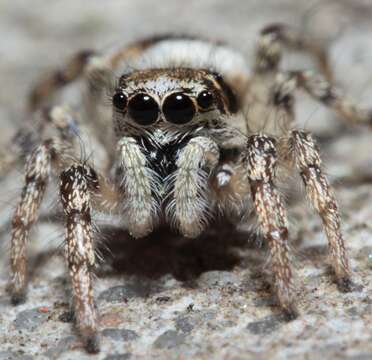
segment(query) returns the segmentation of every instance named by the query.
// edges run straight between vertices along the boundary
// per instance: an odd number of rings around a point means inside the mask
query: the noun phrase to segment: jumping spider
[[[340,95],[331,82],[331,72],[324,52],[318,44],[284,25],[272,25],[262,30],[256,49],[254,63],[251,70],[242,55],[224,44],[183,36],[163,36],[148,39],[102,53],[83,51],[72,58],[65,67],[47,76],[36,85],[30,96],[30,106],[37,119],[31,130],[21,130],[14,139],[27,158],[24,189],[12,220],[11,243],[11,297],[13,305],[24,301],[27,287],[26,248],[31,227],[35,222],[49,178],[55,176],[60,179],[60,200],[65,216],[65,256],[72,284],[74,313],[78,331],[84,341],[87,352],[99,352],[97,317],[92,290],[92,270],[95,264],[94,234],[91,221],[91,213],[115,217],[134,238],[146,236],[159,226],[165,226],[187,238],[194,238],[210,230],[210,221],[218,216],[221,222],[237,224],[251,219],[248,215],[253,213],[260,232],[268,244],[275,292],[281,307],[291,318],[297,315],[294,283],[288,248],[288,227],[285,206],[278,188],[289,179],[291,172],[298,171],[303,181],[309,201],[321,218],[328,240],[332,265],[339,288],[348,292],[351,287],[351,275],[342,234],[338,207],[322,168],[318,150],[312,134],[297,129],[294,117],[294,94],[299,88],[335,111],[348,122],[372,125],[372,113],[361,109]],[[280,67],[283,47],[306,52],[318,61],[322,76],[308,71],[282,71]],[[85,96],[78,99],[79,112],[57,104],[68,84],[80,84],[78,79],[85,79]],[[93,157],[98,167],[93,168],[93,161],[78,161],[81,147],[94,143]],[[6,159],[2,165],[3,172],[15,159]]]

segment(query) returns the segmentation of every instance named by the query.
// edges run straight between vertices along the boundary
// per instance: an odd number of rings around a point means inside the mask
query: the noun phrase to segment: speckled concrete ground
[[[297,111],[300,124],[315,132],[320,140],[328,171],[335,188],[342,212],[345,235],[357,286],[354,292],[341,295],[332,282],[326,266],[326,243],[318,218],[299,204],[290,209],[292,244],[299,284],[298,301],[302,316],[289,323],[285,322],[261,276],[266,252],[238,239],[231,239],[231,246],[219,240],[209,244],[195,243],[178,247],[161,242],[157,243],[123,241],[120,261],[125,265],[111,274],[108,268],[102,268],[95,290],[100,317],[102,352],[96,356],[86,356],[70,324],[63,322],[63,315],[68,310],[69,294],[62,258],[52,250],[62,242],[62,230],[52,224],[44,223],[39,225],[33,235],[33,243],[30,250],[32,276],[27,303],[16,308],[10,306],[5,289],[8,278],[7,261],[9,235],[6,231],[1,240],[0,283],[0,359],[58,358],[63,359],[185,359],[344,359],[363,360],[372,359],[372,226],[372,160],[371,131],[342,126],[332,113],[305,98],[300,97]],[[258,29],[271,21],[282,21],[301,26],[328,43],[337,82],[362,104],[372,106],[372,27],[370,21],[372,7],[369,0],[309,1],[272,0],[260,1],[211,1],[150,1],[56,1],[46,6],[45,0],[27,1],[0,1],[0,106],[1,126],[0,143],[4,144],[25,116],[23,111],[25,95],[31,83],[46,69],[61,63],[62,59],[82,47],[101,47],[119,41],[126,42],[143,35],[169,31],[199,33],[227,40],[250,55]],[[20,187],[21,176],[19,168],[2,182],[0,188],[0,220],[5,223]],[[312,64],[300,56],[289,56],[285,62],[287,67],[308,67]]]

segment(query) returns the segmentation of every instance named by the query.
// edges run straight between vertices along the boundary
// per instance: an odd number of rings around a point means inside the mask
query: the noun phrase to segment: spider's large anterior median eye
[[[114,95],[112,100],[113,102],[113,104],[118,110],[123,111],[125,110],[127,103],[127,98],[123,93],[119,92]]]
[[[213,104],[214,100],[213,95],[208,91],[203,91],[198,95],[197,100],[197,102],[201,109],[206,110],[210,108]]]
[[[176,124],[184,124],[190,122],[193,118],[195,114],[195,107],[193,101],[186,95],[182,93],[173,93],[166,98],[163,104],[163,112],[165,117],[167,121]]]
[[[137,123],[141,125],[150,125],[156,122],[158,118],[159,114],[159,108],[157,103],[152,97],[145,93],[139,93],[129,100],[128,107],[128,112],[132,119]]]

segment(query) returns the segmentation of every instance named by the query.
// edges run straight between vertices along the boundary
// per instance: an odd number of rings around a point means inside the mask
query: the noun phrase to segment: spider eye
[[[158,118],[159,112],[159,108],[157,103],[152,97],[147,94],[143,93],[139,93],[130,99],[128,105],[128,112],[132,119],[137,123],[141,125],[150,125],[156,122]]]
[[[194,104],[190,98],[186,95],[182,93],[175,93],[168,96],[165,100],[163,104],[163,112],[165,117],[167,121],[176,124],[185,124],[191,121],[195,114],[195,108]]]
[[[112,102],[113,100],[113,105],[119,110],[123,111],[126,107],[127,103],[127,97],[122,93],[117,92],[113,97]]]
[[[213,95],[208,91],[203,91],[198,95],[197,100],[197,102],[200,107],[205,110],[211,107],[214,101]]]

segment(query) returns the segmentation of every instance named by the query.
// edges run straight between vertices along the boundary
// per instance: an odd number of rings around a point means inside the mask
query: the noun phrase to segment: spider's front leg
[[[253,135],[249,137],[246,152],[243,157],[243,163],[250,184],[252,197],[260,228],[266,241],[270,249],[270,259],[273,272],[275,290],[281,306],[286,312],[289,318],[293,318],[297,316],[297,311],[294,301],[295,290],[289,256],[288,239],[288,228],[286,214],[283,202],[277,189],[274,184],[277,159],[276,144],[274,139],[264,135]]]
[[[156,175],[150,168],[146,157],[141,148],[135,139],[131,137],[124,137],[119,140],[117,148],[118,156],[118,173],[121,178],[117,179],[123,192],[124,202],[124,211],[129,231],[134,237],[143,237],[152,231],[156,217],[158,205],[154,196],[159,190],[159,186]]]
[[[197,237],[202,231],[207,221],[206,217],[208,214],[208,199],[206,199],[208,189],[206,187],[208,183],[207,179],[210,172],[218,164],[219,158],[219,149],[216,143],[207,137],[199,136],[190,140],[189,142],[180,153],[177,159],[176,164],[178,168],[174,176],[174,199],[173,206],[168,211],[175,219],[176,224],[183,235],[189,237]]]
[[[344,241],[341,230],[341,223],[337,204],[328,181],[321,168],[321,159],[314,139],[309,133],[301,131],[291,131],[286,147],[290,150],[290,156],[292,156],[303,180],[309,201],[319,214],[322,220],[329,244],[332,265],[336,276],[336,279],[339,289],[343,291],[350,291],[352,286],[350,271]]]
[[[97,333],[97,316],[94,302],[92,286],[92,269],[95,263],[95,256],[93,244],[93,233],[91,221],[90,204],[91,192],[97,191],[99,187],[98,179],[95,173],[88,167],[81,165],[73,165],[61,174],[60,191],[62,203],[66,218],[66,233],[65,254],[71,280],[72,284],[74,312],[76,323],[79,333],[82,337],[87,351],[91,353],[95,353],[99,351],[99,343]]]

